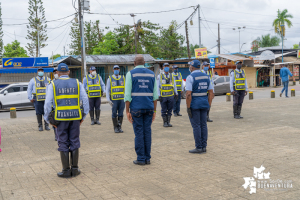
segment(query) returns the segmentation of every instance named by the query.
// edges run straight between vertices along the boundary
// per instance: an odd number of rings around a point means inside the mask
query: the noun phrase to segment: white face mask
[[[54,78],[57,79],[59,78],[58,74],[54,74]]]
[[[95,72],[94,70],[92,73],[93,76],[96,76],[97,74],[96,70]]]
[[[191,67],[189,67],[189,71],[191,74],[192,70],[191,72]]]

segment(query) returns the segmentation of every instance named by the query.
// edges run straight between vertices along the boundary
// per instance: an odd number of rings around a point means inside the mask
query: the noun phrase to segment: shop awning
[[[0,69],[0,74],[9,73],[37,73],[37,69],[39,68],[7,68],[5,69]],[[53,72],[53,68],[43,68],[44,70],[44,72]]]
[[[218,57],[224,58],[228,60],[235,61],[241,61],[248,60],[252,60],[252,59],[240,56],[233,55],[223,54],[217,54]]]
[[[252,67],[258,68],[267,67],[271,67],[267,65],[258,64],[254,64],[254,66]]]

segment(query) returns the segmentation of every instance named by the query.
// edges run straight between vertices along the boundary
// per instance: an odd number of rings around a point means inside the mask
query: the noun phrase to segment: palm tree
[[[280,43],[280,38],[276,36],[272,36],[271,38],[270,34],[266,34],[268,35],[262,35],[260,39],[259,37],[257,40],[260,48],[261,47],[267,47],[278,46]]]
[[[277,13],[277,17],[273,22],[273,26],[275,30],[275,33],[277,33],[283,36],[284,38],[285,34],[285,26],[280,26],[286,24],[288,27],[289,29],[292,25],[292,22],[288,19],[294,17],[290,14],[288,14],[288,10],[286,9],[285,8],[282,12],[278,9]]]

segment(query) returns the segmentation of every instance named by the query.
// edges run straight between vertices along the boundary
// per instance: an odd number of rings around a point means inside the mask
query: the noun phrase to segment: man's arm
[[[209,105],[210,107],[214,96],[214,94],[212,88],[211,90],[208,90],[208,99]]]
[[[159,74],[156,81],[157,82],[156,86],[157,84],[157,91],[158,97],[162,96],[160,94],[160,74]]]
[[[28,98],[31,102],[33,98],[32,97],[32,93],[34,85],[34,79],[31,79],[29,83],[27,91]]]
[[[79,83],[80,89],[80,101],[82,101],[84,113],[84,115],[82,119],[83,120],[84,120],[86,116],[89,112],[89,106],[88,97],[85,91],[83,84]]]
[[[130,109],[130,102],[128,101],[125,102],[126,108],[126,115],[128,120],[132,125],[133,121],[132,116],[131,115],[129,107]]]
[[[100,78],[100,82],[102,91],[106,92],[105,85],[103,81],[101,75]]]
[[[48,87],[47,94],[46,92],[46,97],[44,107],[44,120],[48,122],[46,123],[49,123],[48,118],[49,115],[52,110],[52,106],[54,101],[54,97],[53,86],[54,85],[50,84],[46,87]]]
[[[131,102],[132,100],[131,95],[132,89],[132,85],[131,74],[129,71],[126,75],[125,89],[125,93],[124,102],[129,101],[127,102]]]
[[[176,84],[176,82],[173,77],[172,78],[174,90],[175,95],[178,95]],[[172,77],[174,75],[171,74]]]
[[[192,91],[186,91],[186,100],[187,108],[190,108],[191,103],[192,99],[192,95],[191,97]]]
[[[157,85],[157,81],[155,79],[154,83],[153,96],[153,101],[156,101],[157,100],[159,96],[157,91],[158,91]]]
[[[232,94],[234,91],[233,85],[234,79],[234,74],[232,71],[230,74],[230,90]]]
[[[85,90],[86,92],[87,90],[87,82],[86,77],[84,77],[82,83]]]
[[[110,85],[110,78],[107,79],[106,90],[106,98],[109,103],[111,101],[110,96],[110,88],[111,90]]]

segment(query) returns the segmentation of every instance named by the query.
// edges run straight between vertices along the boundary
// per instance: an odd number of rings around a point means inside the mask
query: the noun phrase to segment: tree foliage
[[[51,57],[50,59],[54,60],[59,57],[61,57],[61,55],[60,54],[56,54],[52,56]]]
[[[16,57],[28,57],[26,50],[22,47],[20,46],[20,42],[19,42],[16,40],[11,43],[12,44],[6,44],[8,45],[4,46],[4,50],[3,57],[9,58]]]
[[[299,49],[299,44],[294,44],[292,48],[293,49]]]
[[[103,37],[103,41],[98,44],[94,49],[93,54],[96,55],[106,55],[117,54],[119,51],[119,46],[116,40],[116,34],[110,31]]]
[[[261,47],[267,47],[278,46],[280,43],[281,39],[279,37],[275,36],[272,36],[271,38],[270,34],[266,34],[268,35],[263,35],[259,38],[257,40],[260,48]]]
[[[47,29],[46,31],[47,26],[46,22],[45,13],[42,0],[29,0],[29,6],[28,10],[30,15],[28,19],[29,23],[29,25],[27,25],[27,31],[28,33],[26,39],[30,41],[28,42],[26,48],[27,48],[30,55],[38,57],[38,46],[40,46],[40,50],[41,49],[47,46],[46,42],[48,38],[47,35]],[[38,39],[39,36],[39,41]]]
[[[281,35],[285,36],[286,27],[285,26],[286,25],[287,25],[289,29],[292,25],[292,23],[289,19],[293,18],[294,17],[290,14],[289,14],[287,9],[285,9],[282,11],[281,12],[278,8],[277,14],[277,18],[273,21],[273,25],[275,32]],[[284,26],[280,26],[283,25],[285,25]]]

